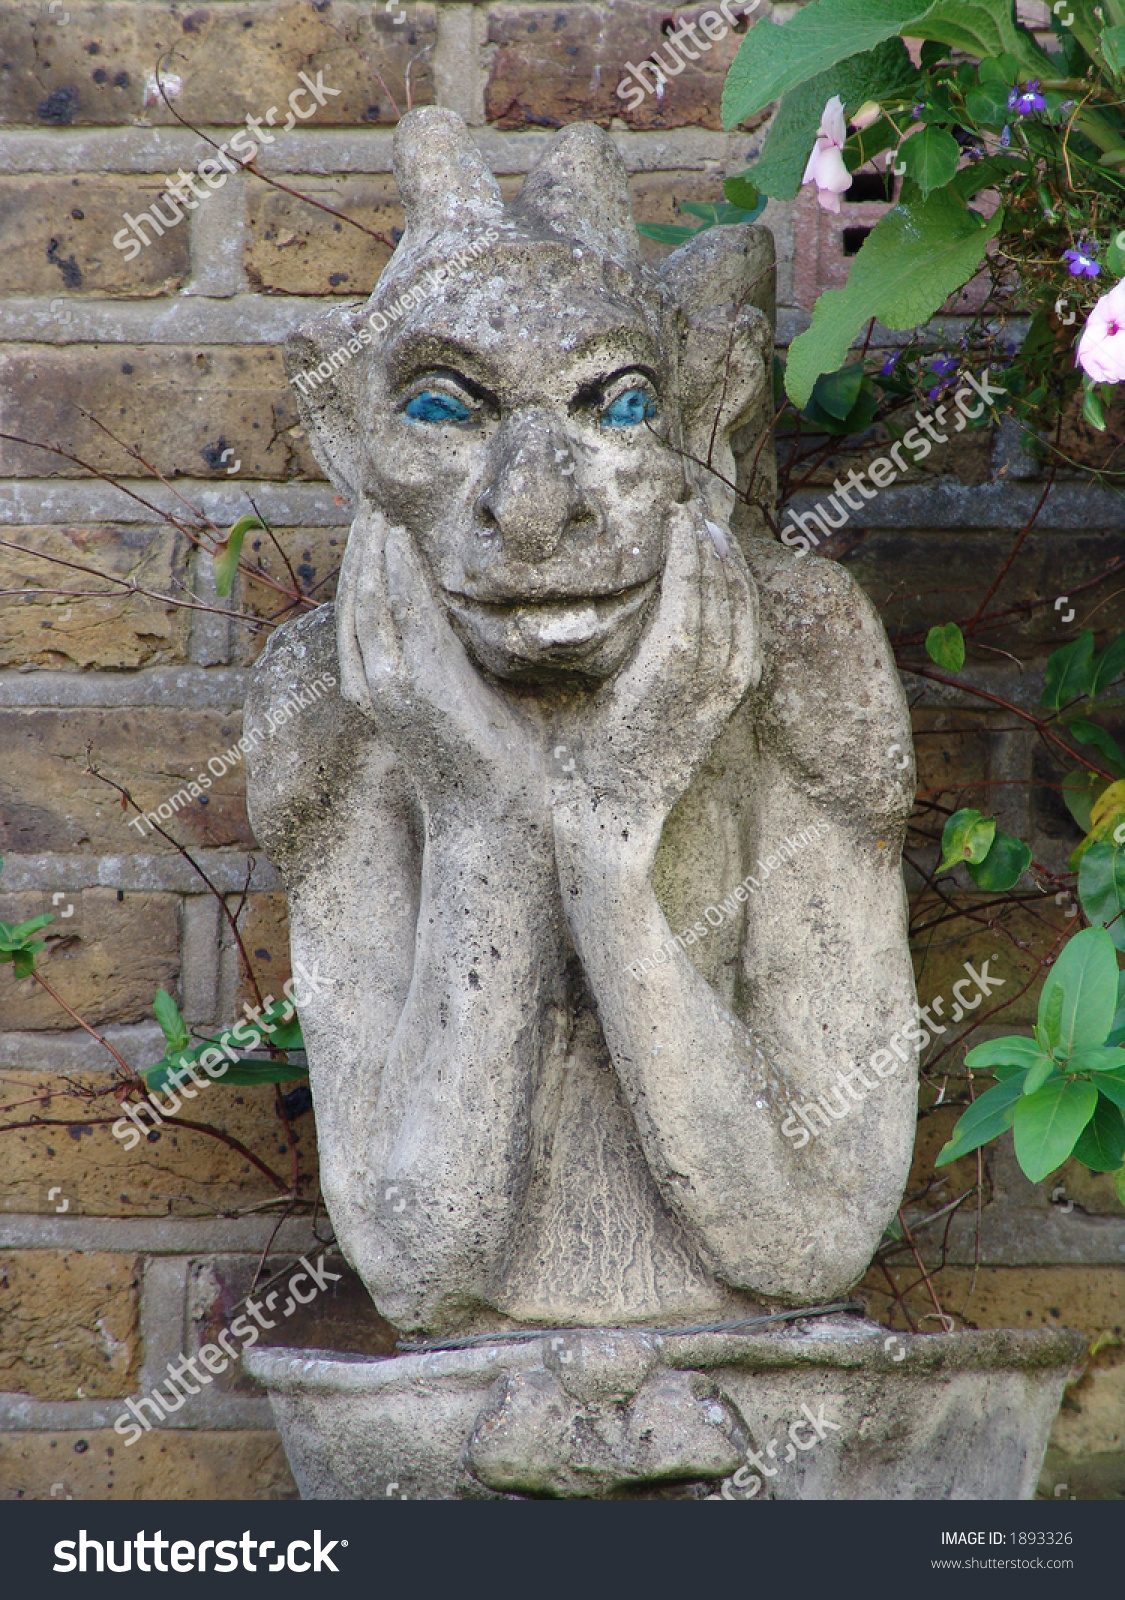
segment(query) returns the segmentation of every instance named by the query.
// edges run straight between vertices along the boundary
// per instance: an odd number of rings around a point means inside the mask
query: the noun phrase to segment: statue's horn
[[[562,129],[530,172],[510,212],[525,225],[534,229],[536,220],[565,237],[577,240],[597,252],[630,267],[641,260],[625,166],[612,139],[594,124],[574,124]]]
[[[503,201],[498,184],[458,115],[433,105],[410,111],[397,125],[393,147],[393,172],[405,206],[406,228],[401,248],[405,255],[438,232],[457,229],[460,223],[485,227],[503,217]]]

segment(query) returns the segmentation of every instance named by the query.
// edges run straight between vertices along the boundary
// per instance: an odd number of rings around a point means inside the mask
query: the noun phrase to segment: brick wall
[[[761,128],[722,133],[717,107],[731,39],[624,118],[614,93],[622,66],[659,46],[667,11],[644,0],[407,4],[310,0],[215,0],[199,6],[132,0],[10,0],[0,21],[0,337],[5,432],[56,445],[164,508],[173,498],[80,409],[93,414],[223,526],[255,500],[305,585],[328,599],[346,531],[341,506],[316,470],[280,368],[286,330],[335,299],[366,296],[387,258],[386,246],[249,174],[237,174],[129,263],[111,238],[157,197],[167,174],[194,169],[209,148],[144,91],[159,56],[184,83],[175,109],[220,144],[244,119],[284,105],[302,70],[341,92],[262,151],[260,170],[387,235],[402,222],[389,166],[395,104],[438,102],[463,114],[510,194],[556,127],[585,116],[612,128],[630,172],[639,220],[676,221],[679,201],[714,199],[759,148]],[[153,807],[237,739],[247,670],[262,642],[218,613],[208,563],[147,507],[72,463],[25,445],[0,443],[0,538],[196,603],[190,611],[127,590],[95,598],[41,593],[0,601],[1,919],[56,912],[43,974],[135,1066],[162,1053],[150,1006],[158,984],[175,992],[190,1023],[211,1027],[231,1019],[244,994],[235,951],[217,902],[178,853],[131,828],[114,793],[87,773],[87,758]],[[0,1094],[10,1123],[33,1115],[75,1125],[7,1133],[0,1149],[0,1495],[11,1497],[274,1497],[295,1493],[263,1396],[246,1380],[219,1380],[131,1449],[111,1429],[126,1397],[141,1394],[236,1313],[257,1274],[277,1278],[328,1234],[323,1215],[284,1218],[270,1183],[236,1148],[182,1128],[127,1153],[92,1109],[85,1125],[58,1086],[104,1084],[107,1055],[11,966],[0,969]],[[955,1215],[938,1284],[944,1305],[970,1326],[1071,1324],[1103,1343],[1062,1411],[1043,1492],[1125,1496],[1125,1221],[1107,1183],[1067,1169],[1064,1184],[1027,1185],[1006,1150],[988,1160],[978,1248],[974,1216]],[[834,547],[897,630],[922,628],[975,606],[1041,493],[1040,469],[1008,432],[974,436],[881,496]],[[1057,798],[1058,775],[1002,710],[911,677],[923,790],[992,810],[1058,871],[1076,838]],[[288,973],[284,907],[274,872],[253,847],[238,769],[177,816],[176,830],[233,908],[264,985],[276,994]],[[1073,594],[1120,551],[1124,515],[1114,494],[1061,481],[997,602]],[[801,330],[817,291],[846,271],[844,230],[871,226],[884,207],[866,200],[829,220],[806,198],[766,211],[779,243],[779,340]],[[1003,928],[951,923],[918,951],[921,999],[947,991],[962,961],[997,954],[1014,994],[1057,910],[1049,897]],[[1021,658],[975,654],[973,678],[1016,705],[1033,705],[1046,653],[1071,632],[1048,604],[996,641]],[[270,1338],[385,1351],[389,1334],[345,1271],[337,1284]],[[207,1113],[238,1143],[289,1175],[291,1156],[271,1089],[217,1089]],[[0,548],[5,590],[93,587],[76,572]],[[942,1105],[922,1118],[913,1191],[923,1191],[952,1115]],[[1125,627],[1125,603],[1110,587],[1089,587],[1078,604],[1100,633]],[[290,1106],[302,1194],[316,1193],[312,1114]],[[919,1203],[932,1212],[975,1181],[973,1163]],[[279,604],[267,581],[244,585],[242,600],[267,617]],[[868,1278],[874,1314],[893,1320],[884,1276]],[[918,1237],[932,1261],[943,1219]],[[1001,1027],[1031,1018],[1031,990]],[[811,505],[834,464],[796,498]],[[933,1309],[916,1291],[907,1304],[921,1318]]]

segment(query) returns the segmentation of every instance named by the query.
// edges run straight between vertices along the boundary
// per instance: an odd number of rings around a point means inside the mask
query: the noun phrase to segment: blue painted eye
[[[472,413],[466,405],[454,396],[443,392],[424,391],[411,399],[405,408],[405,414],[412,419],[430,423],[464,423],[471,419]]]
[[[599,419],[601,426],[620,428],[636,426],[655,417],[657,413],[656,402],[649,392],[640,388],[634,388],[622,393],[608,406]]]

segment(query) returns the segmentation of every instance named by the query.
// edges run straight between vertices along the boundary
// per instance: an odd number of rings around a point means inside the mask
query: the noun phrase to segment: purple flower
[[[1008,99],[1008,110],[1014,110],[1023,117],[1046,109],[1046,100],[1039,92],[1040,80],[1029,80],[1022,90],[1018,85],[1010,92]]]
[[[892,376],[896,364],[900,358],[903,352],[899,350],[888,357],[882,365],[880,371],[882,376],[887,377]]]
[[[1011,133],[1010,126],[1006,124],[1002,128],[999,140],[1000,146],[1005,149],[1009,148],[1011,141]]]
[[[940,384],[935,386],[928,391],[928,398],[931,403],[936,401],[944,390],[944,385]]]
[[[933,375],[944,378],[959,366],[959,358],[937,358],[930,364]]]
[[[1085,276],[1093,278],[1100,274],[1100,265],[1087,250],[1080,248],[1066,250],[1061,258],[1068,263],[1068,273],[1073,276]]]

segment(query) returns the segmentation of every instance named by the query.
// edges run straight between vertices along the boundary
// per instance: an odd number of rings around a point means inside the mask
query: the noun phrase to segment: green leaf
[[[862,381],[859,396],[853,408],[841,419],[818,403],[816,390],[800,414],[815,430],[841,436],[848,434],[860,434],[869,427],[879,409],[879,399],[871,379],[865,376]]]
[[[945,824],[942,836],[942,858],[937,870],[938,874],[945,872],[960,862],[978,863],[984,860],[991,847],[996,830],[996,819],[983,817],[981,813],[973,808],[963,808],[952,815]]]
[[[1040,995],[1038,1022],[1050,1042],[1051,1050],[1067,1058],[1084,1048],[1102,1045],[1111,1029],[1117,1002],[1118,969],[1113,940],[1103,927],[1084,929],[1069,941],[1047,976]]]
[[[1112,70],[1120,75],[1125,64],[1125,26],[1118,25],[1104,29],[1101,36],[1101,48],[1106,61]]]
[[[1041,704],[1045,707],[1057,711],[1065,704],[1078,697],[1091,695],[1093,682],[1094,638],[1093,630],[1086,629],[1077,639],[1055,651],[1048,660]]]
[[[1011,114],[1007,106],[1007,89],[1003,84],[985,80],[979,87],[969,90],[965,97],[965,105],[970,116],[978,126],[1001,127],[1008,122]]]
[[[1080,1135],[1073,1151],[1074,1157],[1095,1173],[1113,1171],[1120,1167],[1125,1153],[1125,1122],[1118,1107],[1104,1096],[1099,1096],[1092,1117]]]
[[[1049,1056],[1041,1056],[1037,1063],[1028,1070],[1024,1079],[1022,1092],[1024,1096],[1035,1093],[1044,1086],[1051,1077],[1059,1073],[1057,1065]]]
[[[270,1035],[270,1043],[283,1050],[303,1050],[305,1046],[300,1024],[295,1019],[287,1024],[278,1024]]]
[[[1016,885],[1030,865],[1032,857],[1030,848],[1020,840],[1001,831],[997,831],[987,855],[980,864],[967,864],[967,871],[979,888],[989,892],[1006,892]]]
[[[1105,432],[1107,425],[1104,405],[1097,389],[1091,385],[1084,388],[1081,412],[1082,419],[1098,432]]]
[[[1106,1041],[1107,1045],[1112,1046],[1125,1045],[1125,970],[1119,974],[1117,1001],[1117,1010],[1114,1017],[1111,1032]]]
[[[249,1086],[272,1083],[283,1083],[300,1080],[307,1081],[309,1076],[307,1067],[274,1061],[245,1059],[236,1064],[232,1064],[219,1081],[230,1086]]]
[[[747,175],[760,193],[780,199],[794,199],[799,190],[826,103],[837,94],[853,112],[868,99],[884,101],[913,94],[918,75],[901,40],[892,37],[874,50],[857,54],[784,96],[773,118],[759,160]],[[878,139],[863,146],[870,153],[875,153],[883,140],[881,133]],[[895,136],[888,123],[888,142]]]
[[[1118,779],[1103,788],[1091,805],[1091,826],[1088,834],[1072,853],[1070,859],[1070,869],[1077,873],[1084,855],[1097,842],[1112,839],[1115,844],[1125,841],[1125,833],[1118,838],[1118,831],[1125,819],[1125,780]]]
[[[1096,722],[1088,722],[1088,717],[1066,717],[1067,733],[1072,733],[1080,744],[1092,744],[1106,759],[1106,764],[1118,778],[1125,778],[1125,757],[1119,744],[1104,728],[1100,728]]]
[[[812,402],[838,419],[845,419],[853,409],[859,397],[864,375],[864,367],[861,361],[834,372],[821,375],[813,389]]]
[[[734,225],[753,220],[764,208],[766,202],[755,197],[754,205],[748,209],[732,204],[702,203],[681,202],[680,209],[689,215],[694,216],[702,220],[706,228],[723,225]]]
[[[34,969],[34,957],[45,948],[45,944],[39,943],[21,948],[12,954],[14,973],[16,980],[21,980],[30,976]]]
[[[925,197],[951,180],[959,165],[961,149],[953,135],[941,127],[927,126],[909,137],[900,148],[900,163],[905,165],[906,176],[916,183]]]
[[[760,209],[761,197],[758,190],[747,173],[730,176],[724,182],[723,188],[725,197],[731,205],[753,213]]]
[[[1091,1080],[1098,1089],[1100,1093],[1108,1098],[1121,1109],[1125,1111],[1125,1073],[1119,1070],[1111,1073],[1098,1073]]]
[[[1070,773],[1064,778],[1062,786],[1062,797],[1071,815],[1083,833],[1089,832],[1092,826],[1091,809],[1094,802],[1108,786],[1108,779],[1082,768]]]
[[[1032,68],[1046,74],[1051,62],[1035,45],[1030,35],[1015,26],[1010,0],[941,0],[927,7],[924,0],[815,0],[803,6],[784,27],[761,22],[750,28],[729,71],[722,97],[723,126],[729,129],[807,81],[897,35],[935,40],[980,57],[1011,52]]]
[[[965,1065],[975,1072],[998,1066],[1009,1066],[1028,1069],[1036,1065],[1039,1060],[1048,1059],[1034,1041],[1023,1036],[1007,1036],[985,1042],[973,1048],[965,1055]]]
[[[1125,952],[1125,849],[1118,847],[1110,838],[1093,842],[1083,855],[1078,871],[1078,897],[1088,921],[1106,928],[1116,948]]]
[[[1121,634],[1117,639],[1113,640],[1097,658],[1094,667],[1090,693],[1095,696],[1115,683],[1125,674],[1125,634]]]
[[[265,524],[255,515],[247,514],[237,519],[223,539],[217,542],[213,553],[213,568],[216,591],[220,597],[229,597],[237,569],[245,534],[252,529],[264,528]]]
[[[925,199],[910,185],[899,204],[882,218],[866,238],[853,261],[845,289],[823,291],[816,304],[810,327],[791,344],[786,380],[788,395],[799,408],[807,402],[819,374],[842,366],[859,331],[874,316],[891,330],[913,329],[927,322],[954,290],[962,286],[978,269],[990,239],[999,231],[1004,215],[1000,208],[988,222],[945,190],[938,190]],[[787,32],[792,24],[768,31]],[[798,18],[817,7],[805,6]]]
[[[941,0],[920,13],[917,20],[903,29],[905,36],[937,40],[977,58],[999,58],[1001,65],[1008,67],[1007,80],[1011,84],[1021,67],[1043,74],[1051,70],[1051,59],[1038,48],[1029,33],[1016,25],[1011,0]]]
[[[944,1166],[970,1152],[1006,1131],[1013,1123],[1015,1108],[1021,1097],[1023,1077],[1019,1075],[995,1086],[979,1097],[960,1117],[949,1140],[939,1153],[934,1167]]]
[[[251,1058],[245,1058],[235,1063],[229,1063],[222,1075],[212,1081],[227,1086],[252,1086],[260,1084],[281,1083],[309,1078],[307,1068],[282,1061]],[[155,1090],[161,1092],[170,1087],[176,1089],[172,1074],[188,1066],[195,1066],[207,1044],[192,1051],[186,1051],[173,1058],[167,1056],[152,1066],[142,1070],[141,1074],[149,1091]]]
[[[1060,1166],[1071,1153],[1078,1138],[1093,1114],[1098,1101],[1098,1090],[1088,1081],[1069,1078],[1047,1084],[1033,1095],[1020,1099],[1016,1107],[1013,1122],[1016,1155],[1021,1168],[1032,1182],[1040,1181]]]
[[[1114,1174],[1114,1187],[1116,1196],[1121,1203],[1125,1206],[1125,1167],[1122,1167],[1118,1172]]]
[[[637,233],[658,242],[678,246],[693,238],[705,229],[693,229],[678,225],[654,224],[636,224]]]
[[[898,34],[920,9],[919,0],[815,0],[801,9],[786,25],[758,24],[749,29],[728,72],[722,95],[722,118],[725,129],[733,127],[791,91],[864,51],[869,51]]]
[[[982,159],[960,169],[949,184],[950,191],[966,202],[985,190],[999,186],[1010,181],[1013,165],[1012,160]],[[1030,331],[1021,353],[1026,352],[1030,337]],[[1050,323],[1044,318],[1044,325],[1050,330]]]
[[[960,627],[954,621],[943,625],[935,625],[929,630],[925,642],[925,647],[930,657],[936,664],[959,674],[965,665],[965,641]]]
[[[190,1042],[190,1035],[181,1015],[171,996],[162,988],[157,990],[154,1002],[154,1013],[163,1033],[170,1053],[186,1050]]]
[[[19,925],[0,924],[0,950],[14,951],[28,944],[30,940],[30,936],[55,920],[54,914],[42,914]],[[35,948],[40,949],[46,947],[40,944]]]
[[[1071,1072],[1120,1073],[1125,1066],[1125,1050],[1119,1047],[1097,1046],[1084,1048],[1074,1053],[1067,1062],[1067,1070]]]

